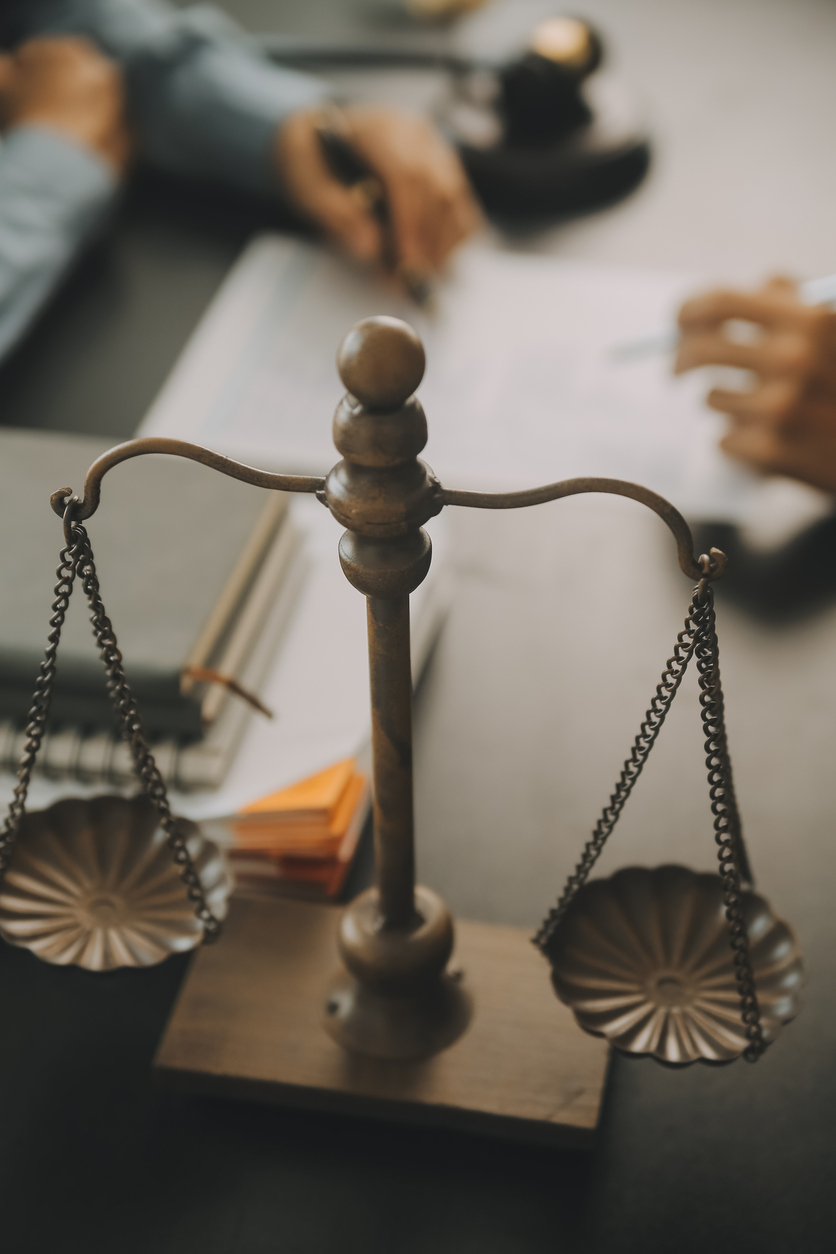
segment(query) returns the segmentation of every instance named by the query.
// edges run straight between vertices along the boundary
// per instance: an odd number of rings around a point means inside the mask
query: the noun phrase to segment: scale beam
[[[278,474],[251,467],[202,446],[167,437],[145,437],[128,441],[111,448],[93,463],[86,474],[82,498],[73,515],[74,521],[83,522],[95,513],[100,503],[102,481],[108,470],[125,461],[145,454],[162,454],[182,457],[199,463],[234,478],[261,488],[290,492],[319,493],[324,485],[324,478]],[[71,490],[63,487],[51,495],[50,500],[54,512],[63,517]]]

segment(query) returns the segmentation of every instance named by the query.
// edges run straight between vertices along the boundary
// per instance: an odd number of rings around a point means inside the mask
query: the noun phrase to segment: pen
[[[674,326],[639,339],[612,346],[608,354],[612,360],[623,363],[639,359],[643,357],[672,351],[677,347],[680,337],[679,327]],[[800,300],[807,305],[836,305],[836,274],[802,282],[798,288]]]
[[[398,258],[396,237],[384,186],[381,180],[335,125],[327,117],[315,128],[322,154],[330,171],[341,183],[355,192],[366,211],[379,225],[382,241],[381,261],[386,270],[400,279],[412,300],[419,306],[425,305],[432,293],[426,275],[401,265]]]

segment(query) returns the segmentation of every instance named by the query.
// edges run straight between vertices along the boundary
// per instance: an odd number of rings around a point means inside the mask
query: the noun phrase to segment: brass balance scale
[[[422,343],[407,324],[382,316],[361,322],[344,338],[337,359],[346,394],[334,414],[333,437],[341,459],[325,478],[271,474],[179,440],[156,438],[133,440],[109,450],[89,468],[81,500],[64,487],[50,498],[65,527],[49,640],[37,685],[15,792],[0,840],[0,933],[49,960],[89,966],[144,965],[218,937],[229,906],[224,938],[196,957],[156,1058],[161,1077],[191,1088],[268,1100],[576,1139],[595,1129],[609,1047],[675,1064],[756,1061],[799,1008],[804,975],[797,939],[753,888],[734,792],[724,721],[712,585],[727,563],[719,549],[696,559],[688,525],[672,504],[643,487],[615,479],[577,478],[525,491],[495,494],[444,489],[418,456],[428,440],[426,418],[415,394],[426,367]],[[375,884],[342,911],[294,902],[230,898],[231,881],[222,858],[193,825],[173,816],[124,674],[121,656],[103,606],[84,523],[99,507],[102,478],[123,460],[148,453],[180,455],[264,489],[315,494],[344,528],[338,552],[345,577],[367,598],[373,752]],[[556,905],[532,940],[507,927],[454,922],[439,895],[415,883],[409,597],[430,569],[431,541],[422,525],[446,507],[518,509],[590,491],[622,495],[653,509],[674,535],[680,569],[695,582],[684,625],[611,797]],[[65,800],[42,812],[24,812],[29,780],[45,730],[60,630],[75,578],[82,582],[121,731],[130,745],[142,795]],[[697,874],[683,867],[627,868],[604,880],[587,880],[634,786],[692,658],[697,667],[718,875]],[[559,1002],[545,992],[545,956]]]

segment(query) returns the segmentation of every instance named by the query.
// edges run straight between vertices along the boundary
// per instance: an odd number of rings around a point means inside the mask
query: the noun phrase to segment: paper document
[[[682,298],[700,285],[694,276],[673,275],[471,248],[462,252],[426,314],[362,269],[323,249],[292,238],[273,235],[256,238],[245,251],[197,331],[139,433],[177,435],[250,462],[290,472],[325,474],[337,458],[331,439],[331,417],[343,391],[333,362],[339,342],[357,320],[383,312],[409,320],[424,340],[429,366],[418,394],[426,409],[430,436],[423,456],[447,488],[525,488],[576,475],[602,475],[636,480],[666,496],[690,518],[742,520],[756,507],[763,482],[722,455],[716,447],[725,421],[703,405],[707,381],[698,374],[674,380],[666,355],[626,363],[613,360],[611,347],[671,320]]]

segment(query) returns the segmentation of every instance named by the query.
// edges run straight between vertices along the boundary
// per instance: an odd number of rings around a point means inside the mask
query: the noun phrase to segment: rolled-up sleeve
[[[116,176],[105,162],[90,150],[44,126],[27,125],[10,129],[0,146],[0,356],[5,355],[20,337],[81,248],[105,216],[116,192]]]
[[[327,90],[320,80],[272,65],[249,45],[242,31],[226,16],[206,5],[176,11],[160,0],[12,0],[12,15],[6,25],[16,40],[36,35],[64,33],[88,36],[125,68],[131,119],[143,158],[160,167],[183,174],[221,179],[244,190],[265,193],[280,191],[272,152],[277,131],[289,114],[325,98]]]

